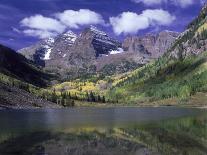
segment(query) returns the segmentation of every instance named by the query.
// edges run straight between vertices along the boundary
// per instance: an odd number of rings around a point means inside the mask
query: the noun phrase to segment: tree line
[[[65,106],[75,106],[75,101],[80,101],[93,102],[102,103],[106,103],[106,101],[105,96],[96,95],[95,93],[91,91],[89,94],[88,91],[84,97],[79,97],[76,93],[72,95],[70,92],[66,91],[62,91],[59,93],[57,93],[56,89],[52,89],[54,90],[51,92],[45,91],[42,96],[45,99],[55,103],[58,104]]]

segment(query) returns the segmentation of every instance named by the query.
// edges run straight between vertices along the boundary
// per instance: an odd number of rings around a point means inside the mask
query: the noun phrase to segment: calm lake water
[[[7,111],[0,111],[0,123],[1,125],[0,132],[26,132],[48,130],[59,130],[59,131],[71,128],[77,128],[87,126],[112,128],[122,126],[122,127],[126,126],[130,124],[134,124],[142,122],[156,121],[160,120],[173,118],[186,116],[190,116],[200,114],[201,111],[197,109],[168,107],[150,108],[122,107],[118,107],[114,108],[82,108],[60,109],[50,109],[28,110],[23,110],[13,111],[15,110]]]
[[[66,151],[62,151],[62,154],[84,154],[85,150],[89,150],[88,154],[96,154],[98,149],[102,149],[106,151],[104,154],[111,154],[124,153],[124,151],[119,152],[126,141],[130,144],[125,147],[132,146],[135,148],[139,148],[138,145],[138,141],[143,141],[146,145],[139,145],[142,148],[141,153],[139,153],[140,149],[134,149],[126,151],[126,154],[138,154],[143,154],[143,147],[149,154],[157,153],[164,152],[158,148],[155,148],[155,152],[147,147],[149,142],[140,134],[143,130],[143,134],[148,133],[144,136],[153,138],[153,136],[157,138],[157,135],[153,135],[153,132],[158,129],[161,129],[160,125],[156,125],[152,129],[152,124],[164,122],[162,129],[166,129],[166,131],[170,130],[176,123],[176,129],[182,127],[181,131],[186,129],[184,127],[192,128],[191,124],[198,125],[192,119],[197,118],[206,113],[206,111],[197,109],[187,108],[165,107],[154,108],[146,107],[148,108],[126,107],[117,107],[113,108],[82,108],[60,109],[50,109],[28,110],[0,110],[0,135],[1,139],[0,153],[9,154],[27,153],[36,154],[40,151],[39,154],[54,154],[58,151],[61,152],[57,143],[61,143],[62,149],[71,148]],[[45,136],[48,138],[42,138],[38,143],[38,147],[36,143],[28,146],[23,149],[21,145],[16,148],[15,145],[20,142],[25,146],[29,139],[31,139],[30,134],[35,134],[36,137],[40,138]],[[101,133],[107,135],[112,138],[109,141],[115,143],[109,150],[105,144],[106,139],[98,136]],[[88,144],[94,134],[96,138],[92,140],[92,142],[97,141],[97,148]],[[204,123],[204,126],[200,126],[195,132],[201,128],[205,131],[206,127]],[[8,153],[8,147],[12,144],[14,152],[13,153],[11,148]],[[205,146],[201,150],[201,154],[206,153]],[[68,141],[63,138],[68,136],[72,139]],[[51,133],[55,134],[57,134],[50,139]],[[165,142],[159,142],[159,144],[164,146]],[[141,132],[136,135],[132,135],[138,131]],[[138,126],[145,123],[147,127],[143,126]],[[87,135],[88,139],[81,140]],[[186,118],[186,121],[178,121]],[[86,140],[86,144],[82,144],[84,140]],[[50,134],[50,136],[46,136],[45,133]],[[83,149],[82,146],[86,147],[87,143],[87,148]],[[170,124],[169,124],[170,120],[174,121]],[[205,135],[204,136],[204,142],[206,142]],[[51,140],[56,141],[52,144]],[[62,135],[63,134],[70,134],[71,135]],[[132,142],[129,137],[134,140]],[[76,142],[80,140],[80,144]],[[70,152],[72,148],[74,152]],[[162,130],[161,134],[164,135]],[[188,140],[192,142],[192,139]],[[195,148],[196,150],[201,148]],[[169,147],[171,144],[171,140],[170,142]],[[77,139],[77,137],[81,138]],[[168,142],[166,142],[167,146]]]

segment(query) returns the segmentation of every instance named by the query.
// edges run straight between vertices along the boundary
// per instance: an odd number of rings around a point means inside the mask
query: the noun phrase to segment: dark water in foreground
[[[118,108],[82,108],[60,109],[50,109],[30,110],[8,111],[0,111],[0,119],[1,127],[0,131],[6,131],[16,132],[20,131],[21,132],[25,132],[47,130],[63,130],[71,128],[90,126],[97,127],[111,128],[119,126],[124,126],[129,124],[166,119],[186,116],[190,116],[195,115],[200,113],[200,110],[180,108],[169,107],[153,108],[148,108],[120,107]]]
[[[206,111],[202,110],[186,108],[167,107],[151,108],[119,107],[114,108],[84,108],[32,110],[8,111],[0,110],[0,154],[70,154],[176,154],[207,154],[207,149],[206,145],[207,139]]]

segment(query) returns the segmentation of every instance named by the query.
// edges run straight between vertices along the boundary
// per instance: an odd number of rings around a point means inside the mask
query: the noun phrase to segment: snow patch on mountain
[[[55,39],[50,37],[51,38],[46,39],[45,42],[45,43],[49,45],[53,45],[55,41]]]
[[[67,32],[63,34],[63,36],[67,42],[68,41],[71,45],[72,44],[76,41],[77,37],[77,35],[71,31],[67,31]]]
[[[125,51],[121,48],[116,49],[118,50],[113,50],[109,51],[109,54],[113,55],[123,53]]]
[[[94,32],[96,34],[106,36],[108,35],[104,32],[100,30],[94,26],[90,26],[90,31]]]
[[[52,51],[52,49],[51,48],[47,48],[46,51],[45,55],[43,59],[46,60],[50,60],[50,55]],[[49,46],[48,45],[48,47],[49,47]]]
[[[52,50],[53,47],[55,42],[55,39],[50,37],[50,38],[43,40],[43,41],[42,45],[41,45],[44,50],[44,57],[40,59],[46,60],[50,60],[50,57]]]

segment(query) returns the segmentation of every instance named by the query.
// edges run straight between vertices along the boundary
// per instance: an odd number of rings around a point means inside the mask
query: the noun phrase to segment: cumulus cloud
[[[84,25],[89,25],[104,24],[105,22],[100,14],[97,13],[93,11],[86,9],[80,9],[79,11],[69,10],[64,10],[66,11],[59,13],[54,13],[56,14],[52,17],[46,17],[42,15],[36,15],[28,17],[25,18],[20,21],[20,25],[24,28],[23,33],[30,36],[38,37],[42,39],[43,38],[52,37],[57,35],[63,32],[67,29],[71,29],[74,28],[76,29]]]
[[[58,35],[58,33],[53,31],[42,30],[38,29],[25,29],[27,30],[23,30],[23,33],[29,36],[37,37],[41,39],[49,38],[50,37],[54,37]]]
[[[26,30],[23,31],[26,35],[33,36],[41,38],[44,38],[56,35],[59,33],[62,33],[66,28],[66,26],[62,24],[62,23],[55,19],[47,17],[45,17],[41,15],[35,15],[30,17],[24,18],[24,19],[20,21],[21,26],[26,27]]]
[[[66,10],[63,12],[62,13],[58,13],[55,15],[62,23],[71,28],[79,28],[79,26],[93,24],[104,24],[104,21],[101,15],[93,11],[86,9],[81,9],[78,11],[70,10]]]
[[[142,12],[141,16],[143,16],[148,19],[149,23],[151,24],[164,25],[168,25],[172,23],[172,21],[176,20],[175,19],[175,16],[172,15],[167,11],[160,9],[157,9],[153,10],[146,10]]]
[[[41,16],[43,15],[36,15],[34,16],[30,16],[32,17],[25,18],[20,22],[22,26],[28,27],[34,29],[39,29],[43,30],[48,31],[63,32],[65,30],[65,26],[58,21],[58,20],[52,18]]]
[[[149,27],[149,23],[148,19],[143,16],[137,15],[136,13],[130,12],[123,12],[122,14],[117,17],[112,17],[110,18],[110,22],[113,28],[113,30],[116,34],[127,33],[135,33],[139,30],[144,29],[148,27]]]
[[[151,26],[165,26],[171,24],[175,19],[175,17],[173,16],[168,12],[164,10],[160,9],[157,9],[153,10],[146,10],[141,13],[142,14],[138,14],[131,12],[124,12],[118,16],[116,17],[110,17],[110,24],[112,25],[113,29],[113,30],[117,35],[124,34],[131,34],[136,33],[140,30],[146,29],[147,28]]]
[[[132,0],[133,2],[138,3],[144,3],[144,4],[149,6],[158,5],[165,3],[170,4],[177,6],[179,6],[183,8],[185,8],[195,3],[195,2],[199,2],[199,0]],[[203,0],[200,0],[200,2],[201,4]]]

